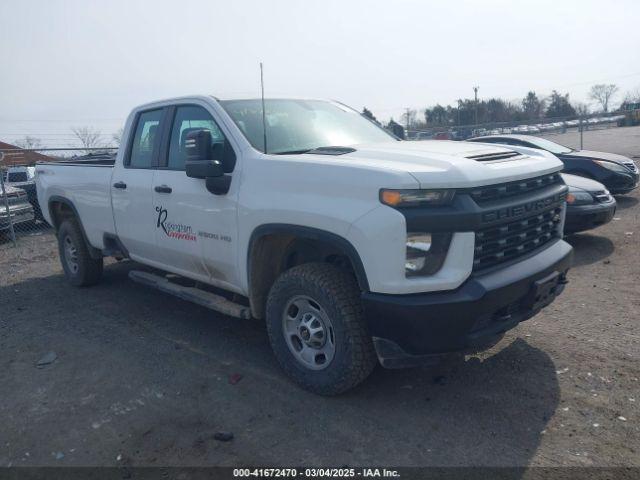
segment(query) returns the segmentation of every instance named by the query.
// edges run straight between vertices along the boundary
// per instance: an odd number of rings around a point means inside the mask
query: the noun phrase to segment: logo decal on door
[[[168,237],[183,240],[192,241],[196,241],[196,237],[191,226],[179,223],[175,223],[168,221],[168,211],[161,206],[154,207],[158,214],[157,219],[157,228],[161,228]]]

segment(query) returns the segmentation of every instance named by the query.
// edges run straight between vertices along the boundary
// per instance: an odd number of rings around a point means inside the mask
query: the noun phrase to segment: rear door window
[[[163,110],[159,109],[140,113],[138,117],[131,149],[128,165],[131,168],[151,168],[154,164],[153,159],[157,153],[160,141],[161,131],[161,123],[163,115]]]

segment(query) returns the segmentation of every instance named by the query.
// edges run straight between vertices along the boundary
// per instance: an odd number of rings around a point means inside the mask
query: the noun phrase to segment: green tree
[[[405,138],[405,134],[404,127],[396,122],[395,122],[392,117],[389,122],[385,128],[398,137],[403,139]]]
[[[541,117],[544,110],[544,102],[539,99],[534,91],[529,91],[526,96],[522,101],[522,111],[526,119],[531,120],[537,119]]]
[[[378,124],[380,123],[371,111],[364,107],[362,113],[363,116],[369,119]]]
[[[503,123],[512,121],[520,112],[519,106],[499,98],[492,98],[484,102],[485,117],[484,115],[483,120],[485,122],[496,122]]]
[[[448,111],[451,107],[446,108],[438,104],[435,106],[430,108],[426,108],[424,112],[425,120],[426,125],[437,126],[442,126],[447,125],[449,117]]]
[[[549,98],[549,104],[547,108],[545,116],[548,118],[561,117],[575,116],[576,112],[569,100],[569,93],[563,95],[554,90]]]

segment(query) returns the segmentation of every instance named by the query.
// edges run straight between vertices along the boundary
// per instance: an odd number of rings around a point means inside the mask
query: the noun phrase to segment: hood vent
[[[518,159],[524,156],[517,152],[513,151],[499,151],[501,152],[496,152],[481,154],[466,156],[465,158],[471,159],[476,161],[485,162],[497,162],[508,161]]]
[[[350,147],[336,146],[329,146],[325,147],[321,147],[308,151],[307,153],[322,155],[341,155],[349,153],[352,153],[356,151],[356,149]]]

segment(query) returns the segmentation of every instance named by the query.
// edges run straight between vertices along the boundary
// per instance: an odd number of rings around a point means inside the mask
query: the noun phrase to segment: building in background
[[[54,161],[56,158],[31,151],[26,151],[18,146],[0,141],[0,152],[4,152],[4,158],[0,163],[0,167],[5,167],[19,165],[32,165],[38,162]]]

